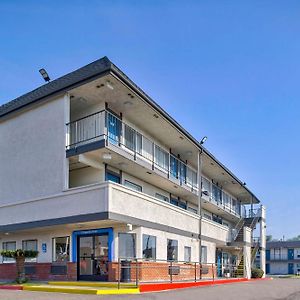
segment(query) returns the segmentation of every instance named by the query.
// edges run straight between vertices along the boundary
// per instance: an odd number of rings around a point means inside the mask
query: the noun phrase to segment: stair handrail
[[[251,230],[258,221],[261,216],[261,208],[258,208],[257,211],[252,220],[252,221],[250,226]]]
[[[240,218],[238,222],[234,228],[232,230],[232,239],[235,240],[236,240],[237,237],[240,231],[244,224],[244,218]]]

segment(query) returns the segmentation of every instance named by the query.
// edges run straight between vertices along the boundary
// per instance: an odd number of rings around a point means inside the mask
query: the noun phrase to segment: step
[[[84,294],[97,295],[118,294],[135,294],[140,293],[140,292],[139,288],[123,288],[119,289],[115,288],[102,288],[85,286],[66,286],[60,285],[62,286],[56,285],[23,285],[23,290],[31,291],[46,292],[66,293],[71,294]]]

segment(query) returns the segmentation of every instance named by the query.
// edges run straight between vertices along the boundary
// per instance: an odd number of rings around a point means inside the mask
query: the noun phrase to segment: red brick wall
[[[76,263],[72,263],[70,262],[68,263],[67,264],[67,274],[65,275],[57,275],[51,274],[51,263],[28,263],[25,265],[30,266],[34,266],[35,268],[35,273],[33,274],[27,275],[25,276],[31,280],[71,280],[69,281],[77,280],[77,267]],[[7,263],[5,264],[0,264],[0,280],[14,280],[16,277],[16,267],[15,263]]]
[[[136,279],[136,274],[138,274],[138,278],[140,282],[161,281],[170,281],[171,279],[169,272],[170,263],[162,262],[139,262],[137,263],[131,263],[131,280],[133,283]],[[188,281],[199,280],[200,278],[200,264],[193,264],[173,263],[172,266],[174,268],[179,267],[179,275],[172,275],[172,281],[180,281],[184,280]],[[118,281],[121,271],[119,266],[117,262],[109,263],[109,281]],[[216,272],[215,268],[213,269],[212,265],[202,265],[202,278],[209,278],[216,277]],[[136,273],[136,268],[138,268],[138,273]]]

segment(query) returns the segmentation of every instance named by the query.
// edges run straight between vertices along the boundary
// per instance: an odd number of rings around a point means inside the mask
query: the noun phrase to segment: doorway
[[[107,232],[102,234],[87,235],[81,236],[77,236],[77,244],[78,258],[77,262],[78,278],[80,280],[103,281],[108,281],[109,250],[109,245],[108,236]]]

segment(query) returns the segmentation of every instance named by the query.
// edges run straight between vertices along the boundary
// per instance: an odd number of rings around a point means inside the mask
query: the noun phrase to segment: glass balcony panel
[[[154,160],[156,165],[161,168],[165,171],[168,171],[169,163],[169,154],[158,146],[156,144],[155,147],[155,160]]]
[[[174,178],[178,178],[178,161],[175,157],[171,155],[170,158],[170,175]]]
[[[136,133],[134,129],[133,129],[129,126],[125,124],[124,127],[124,143],[125,147],[126,147],[131,150],[134,151],[136,150]]]

